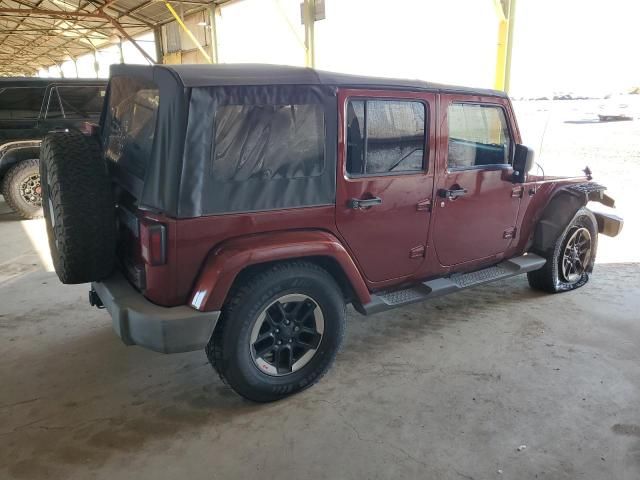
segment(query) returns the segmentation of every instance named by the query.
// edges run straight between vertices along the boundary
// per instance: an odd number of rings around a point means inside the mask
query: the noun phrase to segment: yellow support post
[[[494,0],[494,4],[498,18],[498,37],[496,59],[494,89],[508,91],[510,85],[510,77],[512,50],[513,33],[515,21],[515,6],[516,0],[504,0],[504,4],[501,0]]]
[[[211,58],[200,44],[200,43],[193,34],[188,28],[173,8],[168,2],[164,2],[167,8],[177,22],[193,42],[208,62],[212,64],[213,62]]]
[[[496,60],[495,71],[495,79],[494,88],[497,90],[503,90],[504,88],[506,57],[506,44],[508,36],[508,23],[505,17],[500,4],[499,5],[499,0],[494,0],[497,5],[498,21],[498,36]]]
[[[508,93],[510,89],[511,64],[512,56],[513,38],[515,26],[516,0],[510,0],[509,10],[508,25],[507,44],[506,51],[505,68],[504,87],[504,91]]]

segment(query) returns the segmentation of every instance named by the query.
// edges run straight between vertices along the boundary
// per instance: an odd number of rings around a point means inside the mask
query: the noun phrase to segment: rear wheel
[[[19,162],[8,170],[2,182],[0,189],[8,206],[23,218],[29,219],[41,217],[43,213],[42,206],[41,184],[38,159],[32,159]]]
[[[253,401],[264,402],[276,400],[305,389],[317,382],[331,366],[339,349],[344,335],[345,314],[345,303],[341,290],[329,273],[312,263],[297,261],[276,265],[246,279],[231,293],[229,302],[225,305],[221,319],[206,349],[208,358],[223,380],[240,395]]]
[[[597,222],[592,212],[586,208],[581,208],[576,214],[561,236],[557,240],[552,250],[544,254],[547,260],[545,265],[542,269],[527,273],[529,284],[533,288],[551,293],[573,290],[587,283],[595,259],[597,243]]]

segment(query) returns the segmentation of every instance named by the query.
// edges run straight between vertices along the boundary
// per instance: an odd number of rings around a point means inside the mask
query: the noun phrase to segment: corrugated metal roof
[[[123,32],[132,37],[151,30],[156,26],[170,22],[173,18],[162,1],[152,0],[0,0],[0,76],[33,75],[40,68],[51,66],[113,43],[117,43],[124,37]],[[219,0],[212,2],[201,0],[181,1],[184,16],[208,8],[210,4],[222,5],[230,0]]]

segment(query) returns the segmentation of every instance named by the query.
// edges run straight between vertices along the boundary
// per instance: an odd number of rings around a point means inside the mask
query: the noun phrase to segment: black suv
[[[98,122],[103,105],[107,81],[96,80],[18,78],[0,79],[0,192],[9,206],[24,218],[34,218],[42,215],[42,207],[40,179],[38,162],[41,139],[50,131],[59,131],[80,130],[85,122]]]

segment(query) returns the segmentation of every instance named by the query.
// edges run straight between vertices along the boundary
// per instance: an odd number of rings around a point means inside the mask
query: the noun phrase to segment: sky
[[[316,22],[316,67],[322,69],[350,73],[406,78],[481,87],[494,87],[498,19],[493,0],[326,0],[326,19]],[[538,96],[556,93],[603,94],[627,90],[640,84],[640,0],[517,0],[516,22],[513,51],[511,91],[512,96]],[[300,0],[243,0],[223,7],[217,19],[219,61],[224,62],[259,62],[304,65],[303,28],[300,21]],[[119,60],[119,53],[113,48],[100,55],[101,75],[108,71],[107,63]],[[93,58],[82,63],[82,75],[93,76]],[[142,61],[129,45],[124,51],[126,61]],[[67,64],[64,72],[74,67]]]

